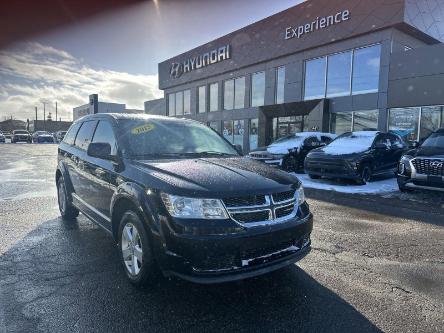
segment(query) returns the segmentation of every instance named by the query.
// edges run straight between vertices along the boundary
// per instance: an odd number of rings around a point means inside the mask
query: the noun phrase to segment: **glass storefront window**
[[[224,81],[224,110],[228,110],[239,109],[244,108],[245,100],[245,77],[240,77],[238,78]]]
[[[389,130],[398,135],[402,137],[407,141],[414,140],[414,141],[418,140],[418,131],[419,121],[420,107],[414,107],[412,108],[403,108],[391,109],[389,113],[389,120],[388,122],[389,126]]]
[[[295,133],[302,132],[303,128],[303,122],[304,116],[291,116],[289,117],[279,117],[273,119],[273,140],[275,140],[289,135]]]
[[[234,107],[234,80],[228,80],[224,82],[224,109],[227,110],[232,110]]]
[[[239,145],[243,148],[244,127],[244,120],[236,120],[234,121],[233,136],[233,144],[235,144]]]
[[[175,114],[175,93],[170,93],[168,96],[168,115],[170,116],[174,116]]]
[[[352,94],[360,94],[373,93],[378,91],[379,85],[380,60],[381,52],[381,45],[376,45],[354,50],[352,89]]]
[[[183,110],[184,114],[191,114],[191,94],[190,90],[185,90],[184,93],[184,102]]]
[[[209,103],[209,110],[210,112],[214,111],[218,111],[219,108],[218,103],[218,95],[219,87],[218,83],[211,83],[209,87],[210,92],[209,97],[210,98]]]
[[[285,67],[283,66],[276,69],[276,83],[275,102],[276,104],[280,104],[284,103],[284,99],[285,81]]]
[[[332,55],[328,57],[327,89],[327,97],[334,97],[350,95],[351,83],[351,70],[352,52],[345,52],[338,54]]]
[[[233,121],[223,121],[223,129],[222,133],[225,138],[226,139],[231,143],[233,143]]]
[[[353,131],[378,130],[378,125],[379,111],[377,110],[370,110],[368,111],[364,111],[354,112],[353,115]]]
[[[235,79],[235,93],[234,108],[236,109],[240,109],[244,108],[245,104],[245,87],[246,89],[245,82],[245,77],[242,77]]]
[[[256,118],[250,120],[249,131],[249,149],[252,150],[257,148],[258,146],[258,119]]]
[[[421,111],[420,132],[420,140],[424,140],[434,132],[440,128],[443,122],[444,111],[444,107],[440,106],[433,106],[429,107],[423,107]]]
[[[307,100],[321,98],[325,98],[326,62],[326,58],[324,57],[322,58],[306,61],[305,66],[305,77],[304,88],[305,86],[304,99]]]
[[[198,88],[198,113],[202,113],[206,112],[206,86],[202,86]]]
[[[177,92],[175,97],[176,103],[175,112],[176,110],[176,115],[183,115],[183,92],[181,91],[182,92]]]
[[[254,107],[262,106],[264,105],[265,97],[265,72],[260,72],[252,74],[251,89],[251,106]]]
[[[350,112],[340,112],[336,113],[332,113],[331,116],[331,131],[336,134],[338,135],[343,134],[343,133],[352,131],[352,124],[353,114]]]

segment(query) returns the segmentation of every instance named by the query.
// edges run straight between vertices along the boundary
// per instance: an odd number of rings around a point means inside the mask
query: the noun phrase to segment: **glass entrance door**
[[[286,136],[303,131],[303,116],[291,116],[289,117],[279,117],[273,118],[273,141]]]

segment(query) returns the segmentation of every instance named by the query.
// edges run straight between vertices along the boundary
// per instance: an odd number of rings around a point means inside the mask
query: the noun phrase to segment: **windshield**
[[[126,120],[119,120],[120,134],[123,140],[124,151],[133,157],[156,158],[181,157],[195,155],[218,155],[237,156],[239,155],[235,149],[221,137],[211,129],[205,125],[189,121],[180,121],[164,119],[140,120]]]
[[[423,143],[422,147],[441,148],[443,148],[444,150],[444,134],[440,133],[434,133]]]
[[[372,145],[376,136],[372,134],[363,134],[349,133],[345,133],[333,141],[326,147],[324,148],[324,152],[331,154],[338,155],[347,154],[351,154],[363,152],[369,149]]]

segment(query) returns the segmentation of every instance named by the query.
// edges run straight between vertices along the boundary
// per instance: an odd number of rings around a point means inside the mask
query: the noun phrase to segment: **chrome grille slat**
[[[276,223],[279,223],[294,217],[297,211],[295,208],[296,200],[296,190],[286,191],[287,192],[274,193],[267,195],[250,197],[236,198],[223,199],[224,204],[231,218],[238,223],[248,226],[252,226]],[[252,204],[237,206],[232,204],[236,202],[249,202]],[[264,202],[259,205],[252,203],[257,203],[257,197],[263,198]]]
[[[439,159],[416,158],[412,160],[412,163],[415,168],[417,173],[420,174],[431,176],[444,176],[444,160],[440,159]]]

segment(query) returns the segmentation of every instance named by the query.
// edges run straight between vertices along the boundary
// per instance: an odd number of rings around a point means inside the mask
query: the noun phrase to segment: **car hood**
[[[256,161],[243,157],[235,158],[205,158],[152,161],[132,161],[132,165],[139,170],[142,183],[153,184],[163,191],[179,195],[190,196],[224,197],[271,193],[289,190],[290,188],[299,186],[300,182],[296,177],[280,170],[272,168]]]
[[[321,147],[323,148],[318,148],[313,150],[308,154],[307,158],[322,158],[329,159],[327,158],[333,159],[337,159],[352,160],[368,153],[369,153],[370,150],[366,150],[366,151],[348,154],[330,154],[324,151],[326,147]]]
[[[420,147],[420,148],[407,152],[406,155],[411,155],[415,157],[427,157],[440,158],[444,158],[444,146],[443,148],[429,147]]]

